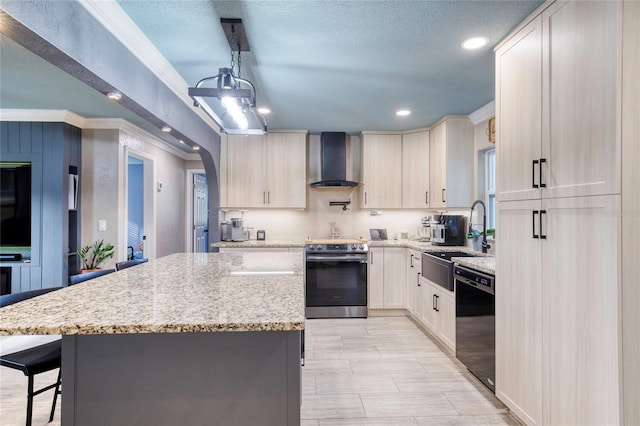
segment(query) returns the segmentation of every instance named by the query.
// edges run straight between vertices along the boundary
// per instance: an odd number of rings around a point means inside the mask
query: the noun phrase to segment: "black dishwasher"
[[[460,266],[455,265],[454,272],[456,299],[456,356],[467,368],[475,376],[495,393],[495,297],[494,292],[495,276]]]

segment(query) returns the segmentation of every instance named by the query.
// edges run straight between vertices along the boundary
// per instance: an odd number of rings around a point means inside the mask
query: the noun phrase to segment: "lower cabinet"
[[[445,289],[430,281],[421,277],[420,279],[423,309],[422,316],[417,318],[440,339],[442,343],[455,352],[455,337],[456,333],[455,326],[455,293]]]
[[[418,303],[418,298],[422,299],[419,293],[420,287],[419,279],[421,275],[421,252],[407,248],[405,261],[406,269],[406,275],[405,279],[406,289],[406,308],[409,313],[415,316]]]
[[[369,249],[369,269],[368,273],[369,295],[369,308],[374,309],[405,309],[405,248],[397,247],[375,247]]]

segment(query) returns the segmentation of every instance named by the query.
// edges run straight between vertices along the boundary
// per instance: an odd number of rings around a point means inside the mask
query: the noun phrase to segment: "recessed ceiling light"
[[[181,144],[185,144],[186,143],[182,140],[179,140],[180,145]]]
[[[480,37],[476,37],[470,38],[464,41],[461,45],[464,49],[466,49],[471,50],[480,48],[484,46],[489,43],[489,38],[482,36]]]
[[[272,111],[270,109],[266,108],[259,108],[257,109],[260,114],[268,114]]]
[[[115,101],[119,101],[120,100],[122,96],[120,92],[116,91],[112,91],[107,93],[107,97],[111,100]]]
[[[409,110],[398,110],[397,112],[396,110],[396,115],[399,116],[407,116],[411,114],[411,111]]]
[[[163,126],[161,130],[162,130],[162,132],[166,133],[170,133],[172,130],[173,129],[169,126]]]
[[[193,146],[193,148],[192,146],[193,150],[197,151],[201,149],[200,148],[199,146]]]

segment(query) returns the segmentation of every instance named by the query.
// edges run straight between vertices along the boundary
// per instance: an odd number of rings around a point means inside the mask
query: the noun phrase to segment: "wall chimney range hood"
[[[310,184],[312,188],[335,187],[352,188],[358,186],[358,182],[350,181],[346,179],[346,172],[347,168],[346,157],[346,132],[321,132],[321,180]]]

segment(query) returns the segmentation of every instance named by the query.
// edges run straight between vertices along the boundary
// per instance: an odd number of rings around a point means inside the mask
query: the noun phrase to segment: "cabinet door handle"
[[[447,202],[445,200],[445,193],[446,189],[443,188],[442,191],[442,201],[443,203]]]
[[[435,308],[436,312],[439,312],[438,302],[439,296],[440,295],[435,295]]]
[[[426,191],[425,194],[425,204],[427,205],[429,204],[428,197],[428,191]]]
[[[413,268],[414,268],[413,263],[413,257],[414,257],[412,253],[410,256],[410,267]]]
[[[267,191],[267,204],[270,204],[270,191]]]
[[[543,219],[543,215],[545,215],[547,214],[546,210],[540,210],[539,222],[540,238],[541,239],[547,239],[547,235],[542,232]]]
[[[540,161],[539,170],[539,184],[540,188],[542,188],[546,187],[546,185],[542,180],[542,164],[546,163],[546,159],[542,158],[538,161]]]
[[[417,276],[417,286],[421,286],[420,281],[420,277],[421,273],[418,273]]]
[[[365,199],[364,204],[367,205],[367,192],[364,193],[364,197]]]
[[[532,213],[532,238],[537,239],[540,237],[538,236],[540,235],[536,234],[536,215],[538,215],[539,211],[535,210],[533,210]]]
[[[435,312],[436,308],[436,296],[434,293],[432,296],[432,308]]]
[[[536,188],[540,187],[535,183],[535,170],[536,166],[539,162],[539,160],[532,160],[532,188]]]
[[[266,204],[266,191],[263,191],[263,204]]]

